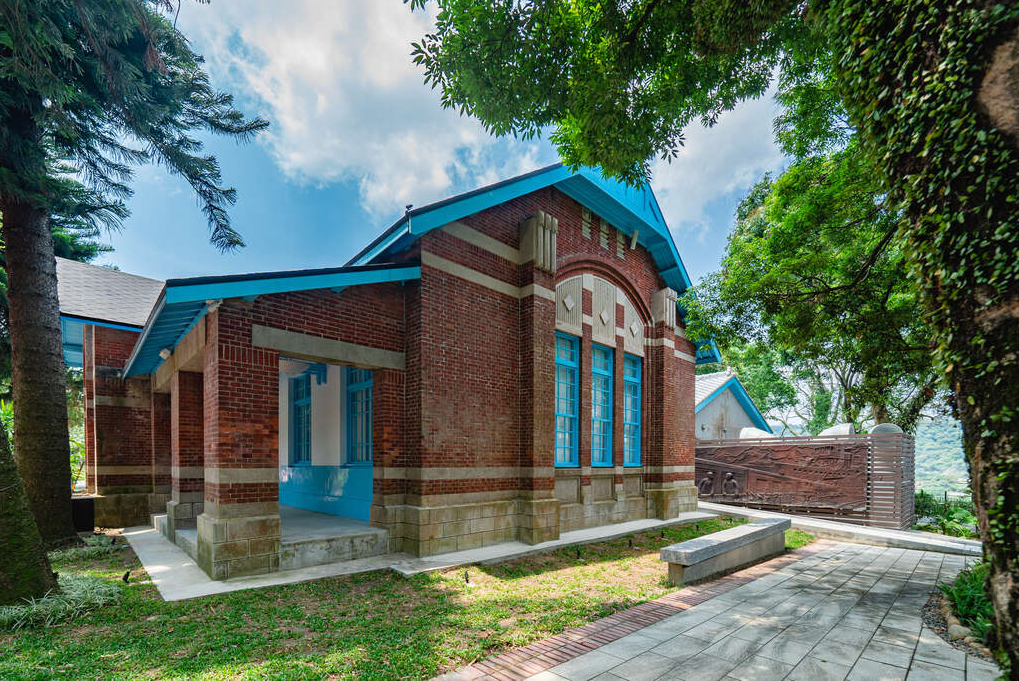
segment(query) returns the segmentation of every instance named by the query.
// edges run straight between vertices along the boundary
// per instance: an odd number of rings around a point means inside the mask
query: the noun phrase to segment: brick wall
[[[109,494],[152,491],[152,456],[151,396],[148,377],[124,379],[119,376],[139,334],[136,332],[93,326],[85,374],[91,376],[91,408],[85,416],[92,424],[86,424],[86,429],[93,432],[96,462],[96,488],[99,494]]]

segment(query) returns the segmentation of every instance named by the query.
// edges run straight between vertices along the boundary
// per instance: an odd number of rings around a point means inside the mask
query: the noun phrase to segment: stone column
[[[199,373],[175,371],[170,380],[169,406],[170,410],[171,489],[172,499],[166,504],[168,537],[174,541],[176,529],[194,528],[203,508],[204,494],[204,446],[203,375]]]
[[[204,436],[205,450],[204,511],[198,518],[198,563],[214,580],[278,571],[281,531],[278,498],[278,426],[279,370],[278,351],[253,347],[251,342],[252,306],[244,301],[228,300],[206,316],[206,340],[204,360]]]
[[[676,324],[676,292],[666,288],[656,292],[652,298],[653,327],[650,331],[647,346],[648,379],[647,452],[645,467],[645,487],[648,517],[663,519],[676,517],[679,513],[696,509],[696,491],[693,483],[694,465],[694,434],[693,389],[694,359],[692,345],[680,334]]]
[[[94,325],[83,325],[83,389],[84,411],[83,424],[84,436],[86,492],[93,494],[97,494],[95,424],[94,399],[95,395],[94,378]]]
[[[164,510],[171,497],[172,482],[171,477],[171,432],[170,396],[166,393],[157,392],[153,390],[150,397],[151,433],[152,482],[153,488],[150,504],[150,508]]]
[[[554,458],[555,437],[554,402],[555,303],[556,239],[558,224],[556,219],[540,212],[521,223],[521,283],[524,294],[520,301],[520,347],[521,425],[520,489],[518,531],[520,541],[533,544],[559,538],[559,503],[554,494],[555,479]]]

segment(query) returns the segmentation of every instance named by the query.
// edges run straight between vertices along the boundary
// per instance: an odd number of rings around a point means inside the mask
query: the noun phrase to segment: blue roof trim
[[[713,339],[705,341],[699,341],[694,343],[696,349],[695,358],[695,364],[700,365],[714,363],[721,363],[722,359],[719,351]]]
[[[124,369],[124,377],[151,374],[163,361],[159,354],[164,348],[172,351],[208,311],[208,302],[229,298],[255,297],[259,295],[318,289],[331,289],[357,285],[411,280],[420,278],[420,264],[379,264],[365,267],[347,267],[188,278],[168,280]]]
[[[714,399],[726,390],[730,390],[734,395],[744,410],[759,429],[772,433],[772,430],[736,376],[733,376],[695,407],[695,414],[698,413]]]
[[[89,325],[136,332],[140,332],[142,327],[109,322],[97,319],[73,315],[61,314],[60,323],[63,354],[66,366],[79,368],[83,366],[83,326]]]
[[[634,188],[616,180],[605,178],[599,168],[583,167],[575,172],[559,163],[538,170],[411,210],[349,261],[348,265],[365,265],[373,259],[402,249],[427,232],[468,216],[545,187],[553,186],[590,209],[626,234],[638,233],[638,242],[651,252],[667,285],[681,293],[692,285],[653,192],[648,185]]]

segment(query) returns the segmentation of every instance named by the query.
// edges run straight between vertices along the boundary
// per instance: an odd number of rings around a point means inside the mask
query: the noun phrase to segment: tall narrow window
[[[347,463],[352,464],[366,464],[372,462],[372,404],[373,378],[371,370],[347,368],[346,404],[347,412]]]
[[[579,400],[578,385],[579,341],[576,337],[556,333],[555,375],[555,412],[556,426],[555,465],[560,466],[578,466],[578,404]]]
[[[311,385],[309,373],[290,379],[290,388],[291,408],[290,413],[291,449],[290,456],[291,464],[310,464],[311,460]]]
[[[612,388],[613,349],[594,344],[592,348],[592,379],[591,383],[592,397],[591,415],[592,419],[592,451],[591,462],[592,466],[612,466]]]
[[[641,466],[641,422],[642,386],[641,382],[642,366],[642,361],[640,357],[627,354],[624,359],[624,466]]]

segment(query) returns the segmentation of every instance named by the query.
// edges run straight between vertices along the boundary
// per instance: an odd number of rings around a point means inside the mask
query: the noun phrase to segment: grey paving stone
[[[651,652],[678,661],[684,660],[704,650],[709,644],[708,642],[683,635],[679,635],[662,643],[651,649]]]
[[[737,638],[733,636],[728,636],[709,646],[702,653],[726,659],[736,663],[741,662],[754,654],[757,650],[761,648],[761,644]]]
[[[947,667],[920,660],[914,659],[907,675],[907,681],[964,681],[964,673],[960,670]]]
[[[808,656],[795,666],[786,678],[792,681],[841,681],[847,677],[851,669],[849,666],[817,659]]]
[[[861,657],[853,667],[848,677],[849,681],[902,681],[906,678],[907,670],[903,668],[887,664],[877,661]]]
[[[875,633],[872,640],[907,647],[915,646],[919,638],[919,634],[892,628],[881,625]]]
[[[955,648],[939,638],[936,642],[921,640],[918,644],[914,653],[914,660],[920,660],[961,670],[965,669],[966,656],[964,652]]]
[[[678,664],[661,677],[659,681],[717,681],[727,676],[730,671],[738,665],[726,659],[700,653]]]
[[[572,681],[586,681],[619,665],[623,660],[615,656],[604,653],[599,650],[594,650],[550,669],[552,673]]]
[[[993,681],[998,678],[1001,674],[1000,670],[995,666],[978,660],[974,657],[968,656],[967,660],[966,677],[966,681]]]
[[[564,678],[547,670],[534,675],[527,677],[527,681],[568,681]]]
[[[866,631],[872,634],[877,630],[882,618],[881,616],[870,616],[862,614],[858,614],[851,610],[835,627],[844,626]]]
[[[811,651],[807,657],[811,657],[837,663],[851,668],[860,656],[864,646],[863,644],[854,645],[832,640],[821,640]]]
[[[865,646],[871,638],[873,632],[845,625],[844,620],[829,631],[823,640],[832,640],[853,645]]]
[[[808,654],[813,645],[800,643],[779,637],[769,642],[756,653],[761,656],[795,666]]]
[[[611,643],[601,646],[598,650],[604,653],[610,654],[625,660],[635,657],[648,650],[660,644],[658,639],[646,636],[638,632],[623,637]]]
[[[743,681],[780,681],[793,669],[793,665],[784,663],[768,658],[755,655],[750,657],[729,673],[729,677]]]
[[[878,641],[871,641],[864,650],[861,656],[868,659],[904,668],[908,668],[914,650],[913,646],[905,647]]]
[[[882,626],[918,633],[921,629],[923,624],[922,619],[919,615],[913,614],[906,614],[893,608],[885,617],[882,622]]]
[[[593,679],[592,681],[627,681],[625,678],[617,676],[611,672],[604,672]]]
[[[701,639],[710,642],[714,642],[719,640],[732,633],[743,625],[743,623],[730,620],[718,621],[715,618],[701,623],[683,632],[688,636]]]
[[[754,622],[746,625],[735,631],[731,636],[763,645],[784,631],[784,627],[775,624]]]
[[[676,666],[676,661],[650,652],[645,652],[610,670],[614,674],[629,681],[654,681]]]

